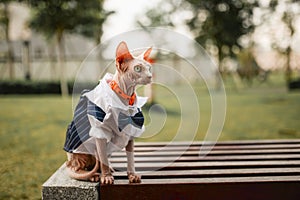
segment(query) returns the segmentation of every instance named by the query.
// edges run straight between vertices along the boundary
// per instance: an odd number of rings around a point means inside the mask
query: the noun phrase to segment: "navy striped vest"
[[[93,102],[89,101],[87,97],[81,95],[78,105],[76,107],[73,119],[69,126],[68,127],[66,135],[66,140],[64,146],[64,150],[71,153],[77,148],[84,142],[90,138],[89,133],[91,126],[89,122],[87,114],[89,114],[93,116],[98,120],[102,122],[106,114],[102,109],[95,104]],[[87,92],[88,91],[84,91],[83,93]]]
[[[75,109],[75,111],[72,122],[69,125],[66,134],[66,138],[64,146],[64,151],[71,153],[79,147],[83,143],[90,138],[89,132],[91,128],[90,121],[89,123],[88,114],[94,117],[102,123],[106,115],[106,113],[102,109],[92,102],[85,96],[82,95],[87,92],[87,90],[83,91],[78,104]],[[118,118],[118,128],[120,132],[129,124],[139,128],[142,128],[144,121],[144,117],[141,110],[138,107],[138,112],[133,116],[128,116],[120,112]]]

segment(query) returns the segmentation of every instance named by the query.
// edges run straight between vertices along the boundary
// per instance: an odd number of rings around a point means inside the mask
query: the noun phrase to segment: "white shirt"
[[[130,105],[126,105],[121,101],[119,96],[112,90],[109,84],[113,77],[113,74],[107,73],[97,86],[92,90],[84,94],[88,99],[102,109],[106,114],[102,122],[98,120],[92,115],[88,115],[88,117],[91,127],[89,134],[91,137],[77,148],[74,152],[77,153],[85,153],[94,154],[95,142],[94,138],[103,139],[107,139],[108,143],[108,147],[107,152],[109,156],[113,152],[122,150],[128,143],[128,141],[136,137],[139,137],[144,131],[144,125],[141,127],[137,127],[131,124],[126,125],[120,132],[118,121],[119,116],[121,112],[129,117],[133,116],[139,112],[141,107],[147,102],[147,97],[141,97],[137,96],[135,102],[132,106]]]

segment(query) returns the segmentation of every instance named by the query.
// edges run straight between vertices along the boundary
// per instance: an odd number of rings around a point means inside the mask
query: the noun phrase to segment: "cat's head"
[[[140,55],[136,57],[134,56],[130,53],[126,43],[123,40],[118,46],[116,50],[116,68],[120,76],[124,76],[135,84],[137,85],[138,84],[145,85],[151,82],[152,80],[152,73],[151,69],[152,67],[150,61],[150,54],[152,50],[152,48],[147,49],[145,52]]]

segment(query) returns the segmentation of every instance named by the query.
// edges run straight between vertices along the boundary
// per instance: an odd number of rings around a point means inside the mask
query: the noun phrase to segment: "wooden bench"
[[[116,153],[111,159],[112,165],[119,171],[115,172],[115,185],[103,186],[98,189],[100,185],[77,181],[82,184],[90,184],[91,191],[95,191],[94,197],[85,199],[126,199],[134,200],[149,199],[226,199],[262,199],[266,200],[271,199],[300,199],[300,140],[256,140],[254,141],[241,141],[219,142],[213,146],[209,144],[204,144],[200,142],[195,142],[190,145],[187,143],[179,142],[166,145],[166,143],[137,143],[136,146],[135,158],[137,171],[141,173],[142,177],[142,184],[128,184],[126,173],[126,163],[125,152]],[[43,186],[43,199],[50,199],[49,194],[51,191],[51,178]],[[200,147],[212,150],[205,156],[199,156]],[[60,190],[63,195],[63,186],[59,186]],[[76,194],[80,194],[80,188]],[[66,176],[61,174],[58,176]]]

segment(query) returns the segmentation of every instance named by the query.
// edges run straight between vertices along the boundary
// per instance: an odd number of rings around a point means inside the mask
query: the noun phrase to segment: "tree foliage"
[[[285,71],[285,78],[288,85],[292,80],[292,60],[293,44],[296,34],[299,30],[297,26],[297,21],[300,17],[300,4],[299,0],[271,0],[269,4],[268,11],[265,16],[265,23],[271,26],[272,18],[276,15],[280,17],[279,23],[285,25],[278,29],[280,31],[273,32],[271,36],[272,38],[272,45],[273,49],[277,51],[280,54],[285,57],[286,61],[284,65]],[[276,28],[277,30],[277,24],[275,24]]]
[[[254,29],[253,19],[253,9],[258,6],[258,0],[193,0],[179,1],[169,0],[168,3],[168,9],[163,9],[164,6],[158,6],[159,13],[156,8],[147,12],[146,17],[149,25],[167,25],[171,26],[175,24],[172,20],[172,16],[181,12],[188,12],[189,17],[185,18],[185,23],[193,34],[196,40],[208,50],[212,47],[216,47],[218,57],[220,61],[228,56],[235,56],[236,52],[238,52],[242,46],[242,39],[250,36]],[[165,0],[162,4],[166,4]]]
[[[58,47],[59,52],[58,59],[60,65],[60,77],[62,96],[68,96],[68,90],[66,81],[64,77],[65,50],[64,46],[63,37],[65,32],[72,33],[76,33],[81,34],[88,37],[93,37],[99,44],[102,33],[102,25],[107,17],[110,13],[103,10],[103,0],[91,0],[87,1],[79,0],[53,0],[49,1],[32,0],[28,1],[33,8],[34,14],[30,24],[32,28],[39,32],[43,33],[49,37],[56,36]]]
[[[227,56],[234,56],[236,51],[237,51],[242,47],[241,38],[250,34],[251,34],[254,29],[254,26],[252,21],[253,13],[253,8],[257,6],[257,2],[254,0],[208,0],[210,1],[202,0],[187,0],[192,6],[193,17],[186,23],[190,29],[195,35],[195,39],[201,44],[205,46],[209,45],[213,45],[217,47],[219,55],[219,60],[221,60]]]
[[[49,37],[61,32],[77,33],[88,37],[95,38],[96,41],[99,42],[102,34],[102,26],[107,16],[112,12],[107,12],[103,10],[103,0],[91,0],[87,1],[77,0],[56,0],[46,1],[34,0],[30,0],[30,4],[33,8],[33,17],[31,21],[31,27],[38,31],[42,32]]]
[[[14,77],[14,55],[12,43],[11,39],[9,36],[9,27],[10,23],[8,7],[9,3],[13,1],[11,0],[4,0],[0,2],[0,25],[3,30],[0,30],[1,33],[0,38],[2,37],[2,31],[7,45],[7,64],[9,69],[9,73],[10,79],[13,79]]]

